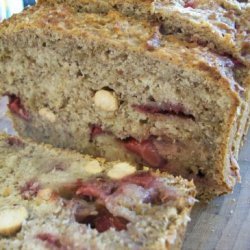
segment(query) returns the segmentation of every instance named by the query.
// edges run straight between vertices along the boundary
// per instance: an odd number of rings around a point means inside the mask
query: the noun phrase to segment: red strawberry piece
[[[84,181],[76,191],[76,195],[81,197],[86,196],[92,198],[94,198],[104,200],[107,196],[111,194],[117,189],[118,185],[117,183],[103,179],[96,179],[96,180],[85,182]]]
[[[95,125],[91,125],[90,128],[90,142],[92,142],[95,138],[96,137],[101,134],[104,133],[103,128],[102,130],[101,126],[94,124]]]
[[[187,0],[184,5],[185,8],[189,8],[188,7],[192,8],[196,8],[197,4],[195,0]]]
[[[18,146],[23,147],[24,146],[24,142],[20,139],[16,137],[9,137],[5,140],[7,140],[7,143],[11,146]]]
[[[111,227],[116,229],[117,231],[126,230],[128,221],[125,219],[121,217],[112,215],[107,209],[105,206],[99,204],[93,203],[86,203],[88,204],[83,204],[78,207],[77,208],[75,212],[75,219],[78,223],[85,224],[89,225],[91,228],[95,228],[97,231],[101,233],[106,231],[111,228]]]
[[[153,186],[156,180],[156,177],[154,176],[148,171],[147,172],[143,171],[144,172],[138,172],[129,176],[126,177],[122,179],[123,184],[124,183],[128,183],[135,184],[144,188],[149,188]]]
[[[27,182],[21,187],[21,195],[23,199],[29,200],[36,196],[40,188],[40,184],[37,181],[31,180]]]
[[[155,102],[151,102],[147,104],[137,105],[133,105],[133,108],[138,111],[143,113],[150,114],[159,114],[169,116],[177,116],[184,119],[188,119],[195,120],[195,117],[187,111],[183,105],[179,103],[176,104],[172,103],[167,103],[167,102],[159,104]]]
[[[104,232],[113,227],[114,228],[118,231],[124,230],[128,229],[127,228],[128,221],[125,219],[121,217],[117,217],[112,215],[106,208],[104,208],[97,217],[94,221],[94,224],[97,231],[101,233],[102,232]]]
[[[162,166],[165,162],[164,160],[159,154],[155,146],[151,140],[145,140],[141,142],[138,141],[133,138],[130,138],[123,141],[125,148],[132,152],[136,154],[140,157],[148,164],[153,167],[158,168],[162,167]]]
[[[53,247],[59,248],[62,249],[62,245],[58,237],[50,233],[40,233],[36,235],[36,238],[46,243],[48,246]]]

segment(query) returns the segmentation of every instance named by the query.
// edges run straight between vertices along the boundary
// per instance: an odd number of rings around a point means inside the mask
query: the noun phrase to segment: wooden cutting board
[[[189,223],[185,239],[183,246],[183,250],[214,250],[212,249],[221,250],[250,250],[250,133],[246,142],[241,152],[239,164],[241,168],[242,183],[236,186],[233,193],[231,194],[220,197],[207,204],[198,203],[194,208],[191,215],[191,222]],[[6,100],[0,100],[0,132],[3,131],[14,135],[14,131],[12,128],[10,120],[6,118],[5,114]]]
[[[250,250],[250,134],[249,132],[247,140],[241,151],[239,159],[240,170],[242,178],[241,183],[236,186],[232,194],[227,195],[217,198],[208,204],[197,204],[194,208],[191,215],[191,221],[188,226],[185,240],[183,246],[183,250],[210,250],[214,249],[219,250]]]

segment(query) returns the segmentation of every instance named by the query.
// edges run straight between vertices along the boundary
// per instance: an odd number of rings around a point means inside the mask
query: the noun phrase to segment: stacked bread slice
[[[78,12],[85,12],[106,13],[111,10],[117,10],[125,15],[148,20],[158,19],[161,24],[163,34],[181,34],[185,40],[194,41],[215,51],[229,55],[245,64],[249,65],[250,61],[249,52],[249,42],[250,20],[249,21],[250,9],[249,4],[243,1],[213,0],[150,0],[129,0],[125,1],[117,0],[96,0],[92,1],[82,0],[39,0],[39,4],[47,4],[66,3],[72,7]]]
[[[206,199],[231,191],[236,182],[240,178],[236,160],[242,139],[248,127],[249,107],[249,62],[247,34],[249,5],[233,1],[197,1],[195,6],[188,1],[87,1],[83,0],[73,1],[44,1],[1,24],[0,33],[0,95],[9,95],[9,106],[16,130],[23,136],[60,147],[73,149],[112,160],[121,160],[148,166],[190,179],[194,179],[198,189],[199,196]],[[230,20],[234,23],[234,29],[227,28],[226,24],[231,25]],[[202,14],[209,10],[210,18]]]
[[[193,183],[179,177],[175,178],[165,173],[152,172],[147,169],[137,171],[135,167],[125,162],[109,162],[100,158],[96,159],[89,156],[66,150],[56,149],[50,146],[42,144],[36,144],[30,141],[0,134],[0,249],[105,249],[109,250],[116,249],[180,249],[182,240],[189,217],[190,211],[195,201],[195,189]]]

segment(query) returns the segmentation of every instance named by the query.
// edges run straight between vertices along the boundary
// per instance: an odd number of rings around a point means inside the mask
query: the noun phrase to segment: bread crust
[[[233,141],[236,134],[236,121],[240,115],[238,111],[245,101],[244,96],[240,96],[239,90],[241,87],[234,79],[231,69],[227,65],[231,63],[230,59],[220,56],[209,51],[205,48],[200,47],[193,43],[189,43],[173,35],[163,35],[158,32],[159,24],[153,24],[147,20],[139,20],[132,17],[124,16],[118,12],[112,11],[108,13],[101,14],[91,13],[79,13],[67,5],[59,5],[55,7],[47,6],[42,4],[31,8],[21,14],[1,24],[0,36],[3,46],[19,43],[22,39],[24,33],[26,40],[28,36],[36,38],[29,41],[32,48],[38,46],[37,42],[44,39],[44,43],[51,43],[63,41],[62,45],[69,44],[80,47],[88,46],[96,53],[97,48],[101,50],[108,48],[112,51],[122,54],[124,51],[132,58],[140,58],[160,67],[167,69],[170,65],[188,72],[194,72],[207,83],[207,88],[213,90],[210,92],[218,92],[218,97],[223,98],[217,104],[222,111],[224,107],[223,128],[218,140],[215,137],[212,142],[208,140],[204,143],[213,145],[219,153],[216,156],[213,167],[217,173],[214,185],[210,190],[208,186],[206,197],[215,195],[231,191],[237,177],[229,177],[233,175],[230,170],[230,157]],[[33,118],[33,122],[37,124],[42,121],[36,120],[37,109],[28,97],[25,87],[23,90],[18,84],[15,89],[11,85],[5,84],[1,84],[0,91],[2,95],[8,93],[19,95],[23,101],[23,105],[29,109]],[[45,130],[46,137],[52,140],[52,136],[48,132],[50,128],[44,129],[45,122],[40,124],[33,130],[27,122],[19,119],[14,119],[17,130],[26,136],[30,136],[35,130],[39,131],[36,139],[40,141],[46,140],[43,135]],[[78,140],[74,146],[72,136],[68,138],[69,143],[65,142],[61,143],[59,138],[57,146],[70,147],[82,151],[81,140],[85,139],[70,131],[69,134],[73,134]],[[112,133],[120,139],[126,137],[130,131],[123,136],[117,127]],[[214,128],[210,129],[209,133],[213,133],[217,126],[213,123]],[[55,107],[54,114],[59,115],[57,107]],[[143,139],[141,135],[137,135],[140,141]],[[110,65],[116,61],[109,60]],[[54,37],[51,38],[46,41],[45,37]],[[96,28],[100,25],[105,25],[101,28]],[[152,47],[152,41],[157,44]],[[155,89],[152,83],[150,88]],[[57,143],[56,141],[50,141],[50,143]],[[200,97],[196,94],[195,99]],[[58,90],[63,91],[60,86]],[[37,101],[38,106],[42,105]],[[121,27],[116,25],[121,23]],[[21,42],[18,46],[22,47]],[[133,72],[137,71],[134,67]],[[61,129],[63,130],[63,121],[62,125]],[[130,88],[134,85],[130,84]],[[37,107],[40,109],[45,107]],[[203,113],[201,111],[198,116]],[[102,116],[97,118],[100,120]],[[239,123],[243,120],[239,119]],[[110,123],[107,127],[111,127]],[[108,122],[108,116],[106,120]]]

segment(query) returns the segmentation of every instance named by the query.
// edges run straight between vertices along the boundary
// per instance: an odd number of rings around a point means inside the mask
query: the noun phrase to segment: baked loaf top
[[[36,6],[28,9],[21,14],[14,16],[8,21],[4,21],[1,26],[0,37],[4,43],[5,38],[10,40],[13,34],[13,39],[17,39],[15,34],[27,31],[35,31],[39,33],[39,30],[48,31],[55,30],[59,39],[65,38],[81,39],[81,37],[88,39],[91,43],[100,40],[104,43],[108,43],[119,48],[137,52],[144,53],[153,59],[158,60],[165,61],[179,67],[194,70],[198,70],[202,73],[215,84],[223,88],[228,95],[229,95],[238,103],[239,93],[244,97],[244,90],[234,78],[233,69],[235,65],[234,61],[227,57],[212,53],[208,48],[199,46],[195,43],[186,42],[176,35],[162,35],[160,31],[160,27],[158,23],[147,21],[149,20],[139,20],[132,17],[127,17],[122,15],[116,11],[110,11],[106,14],[87,13],[83,14],[76,11],[68,5],[59,4],[53,7],[44,5]],[[30,41],[30,45],[43,46],[36,44],[35,39]]]
[[[107,162],[103,159],[96,159],[73,152],[60,150],[47,145],[40,145],[15,137],[0,135],[0,219],[0,244],[2,248],[21,249],[80,249],[84,248],[91,249],[179,249],[182,235],[189,220],[188,216],[194,201],[195,189],[193,184],[179,177],[175,178],[167,174],[152,173],[146,170],[137,172],[135,167],[125,162]]]
[[[236,58],[245,64],[250,65],[250,40],[249,36],[250,28],[250,22],[249,18],[250,12],[250,4],[245,2],[241,2],[234,0],[170,0],[164,1],[160,0],[150,1],[129,0],[125,1],[117,0],[109,0],[93,1],[79,0],[75,1],[69,0],[40,0],[39,3],[46,3],[50,4],[67,2],[66,3],[76,8],[79,12],[83,11],[96,12],[105,12],[113,8],[120,11],[124,14],[134,16],[141,18],[152,19],[157,18],[163,25],[163,31],[168,34],[173,33],[179,33],[184,35],[185,39],[197,42],[221,53],[225,53]]]

